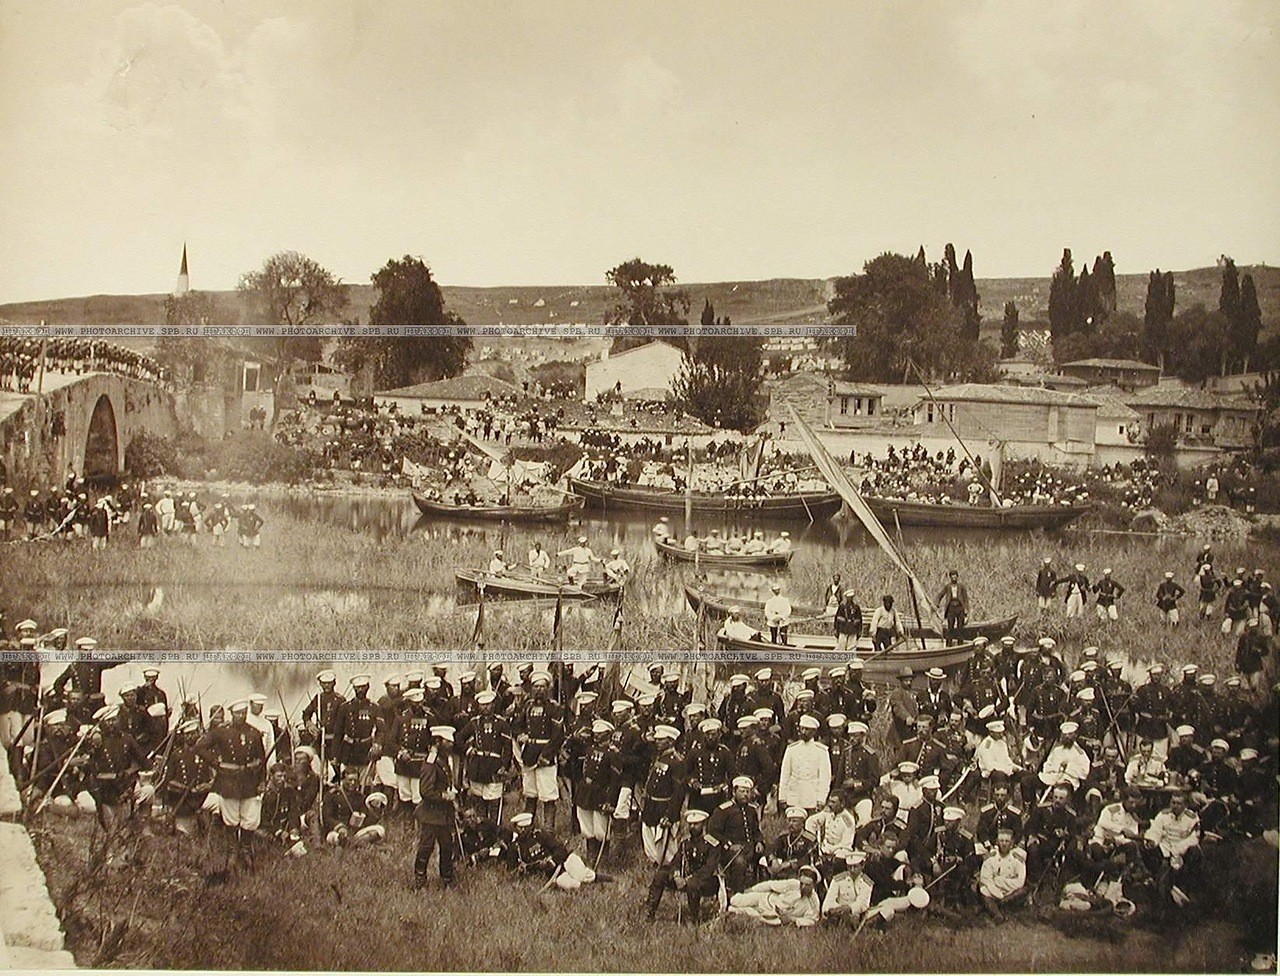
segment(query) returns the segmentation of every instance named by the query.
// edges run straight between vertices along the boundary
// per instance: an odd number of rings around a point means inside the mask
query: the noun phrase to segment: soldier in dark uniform
[[[982,860],[977,853],[974,835],[960,825],[965,811],[959,807],[945,807],[942,811],[940,825],[928,850],[928,863],[923,866],[924,872],[932,878],[930,885],[933,897],[949,908],[964,905],[970,900],[972,887]]]
[[[421,765],[419,777],[419,801],[414,815],[419,827],[419,839],[414,861],[414,888],[425,886],[431,855],[439,847],[438,871],[445,885],[450,887],[455,880],[456,832],[456,782],[449,754],[456,732],[451,726],[433,726],[431,730],[432,744]]]
[[[478,676],[475,671],[467,670],[459,675],[459,686],[457,695],[453,703],[453,724],[459,729],[478,712],[476,697],[478,690]]]
[[[752,801],[755,783],[744,776],[732,780],[732,798],[720,804],[711,815],[707,824],[707,833],[718,841],[722,849],[724,862],[723,869],[724,879],[730,894],[741,892],[754,883],[757,860],[763,852],[760,809]]]
[[[699,724],[697,728],[702,740],[692,746],[687,755],[688,788],[688,803],[691,808],[699,809],[709,813],[725,799],[730,779],[729,772],[732,761],[732,753],[720,740],[722,725],[719,719],[705,718]]]
[[[1054,679],[1053,673],[1044,669],[1041,673],[1041,681],[1029,698],[1027,706],[1029,723],[1046,741],[1055,738],[1060,725],[1065,718],[1069,704],[1067,692]]]
[[[97,647],[97,640],[86,636],[75,640],[75,648],[86,656],[72,662],[53,683],[52,689],[55,694],[60,696],[71,691],[78,692],[82,697],[82,713],[74,717],[81,721],[85,721],[106,702],[102,693],[102,673],[124,663],[123,659],[115,660],[89,659],[89,655],[93,655]]]
[[[778,777],[777,766],[768,745],[759,736],[759,723],[752,714],[747,714],[738,719],[739,740],[733,752],[728,773],[731,778],[742,776],[750,778],[756,783],[761,799],[766,798]]]
[[[785,705],[781,696],[776,689],[774,675],[771,668],[766,667],[758,670],[755,674],[756,688],[750,696],[752,713],[764,707],[770,708],[773,712],[775,722],[781,722],[786,713]]]
[[[511,724],[505,717],[496,713],[497,695],[491,689],[477,693],[476,699],[477,712],[457,733],[458,750],[465,759],[465,777],[471,793],[483,807],[486,816],[496,824],[501,824],[501,806],[507,772],[513,759]]]
[[[467,804],[460,809],[458,832],[459,853],[472,866],[497,863],[502,857],[505,844],[498,824],[488,817],[479,804]]]
[[[682,722],[683,709],[689,703],[690,697],[689,693],[680,691],[680,675],[673,671],[662,675],[661,692],[655,705],[655,724],[662,724],[679,727]]]
[[[556,806],[559,796],[557,763],[565,734],[563,708],[550,697],[551,678],[549,673],[541,671],[531,675],[532,695],[518,709],[512,720],[512,732],[516,741],[522,773],[522,787],[526,812],[534,813],[539,802],[543,804],[544,823],[554,828]]]
[[[93,716],[99,725],[89,732],[84,758],[86,786],[96,804],[99,824],[106,830],[112,830],[127,816],[133,793],[134,782],[138,773],[147,763],[147,756],[132,735],[125,731],[120,723],[120,708],[113,706],[106,706]]]
[[[1079,847],[1083,833],[1082,817],[1070,803],[1071,791],[1066,784],[1053,787],[1049,803],[1036,807],[1031,813],[1026,826],[1026,840],[1028,879],[1031,884],[1038,882],[1042,874],[1055,859],[1059,859],[1068,873],[1080,867]]]
[[[931,713],[923,712],[918,715],[913,734],[903,741],[898,754],[898,762],[909,761],[917,764],[921,771],[936,774],[944,753],[940,744],[935,740],[933,732],[933,717]]]
[[[161,794],[173,820],[174,829],[181,834],[192,834],[197,826],[197,818],[213,785],[215,774],[214,768],[196,747],[201,731],[200,723],[192,718],[180,722],[175,729],[173,747],[163,769],[160,787]]]
[[[745,674],[733,674],[729,680],[729,691],[718,707],[717,716],[726,731],[726,738],[731,733],[736,741],[737,720],[743,715],[751,713],[753,709],[751,701],[747,696],[748,679]]]
[[[369,803],[372,793],[367,796],[361,785],[361,769],[355,765],[345,767],[339,785],[325,793],[322,808],[322,835],[329,846],[356,846],[380,841],[385,835],[385,829],[378,821],[382,808]],[[385,805],[385,794],[375,791]]]
[[[931,668],[926,671],[927,688],[916,693],[919,713],[923,715],[928,715],[934,720],[935,726],[939,722],[940,716],[944,718],[949,714],[952,704],[951,694],[942,686],[946,674],[939,668]]]
[[[1167,755],[1171,699],[1169,690],[1163,683],[1164,666],[1157,663],[1148,668],[1149,680],[1134,691],[1129,708],[1134,716],[1134,729],[1139,737],[1150,739],[1154,745],[1154,757],[1163,760]]]
[[[415,687],[405,692],[402,697],[403,703],[397,712],[387,736],[388,750],[393,759],[396,778],[397,796],[401,807],[416,808],[420,800],[418,791],[421,767],[432,744],[431,728],[433,721],[423,702],[423,688]]]
[[[301,814],[299,792],[291,777],[289,765],[275,762],[270,768],[262,799],[262,813],[258,830],[261,834],[284,846],[291,847],[301,840]],[[329,799],[326,795],[326,806]]]
[[[661,866],[669,862],[674,854],[674,848],[671,843],[687,787],[685,761],[678,748],[679,729],[671,725],[661,724],[654,727],[653,734],[657,755],[648,770],[643,792],[643,801],[641,809],[641,827],[642,841],[646,857],[652,863]]]
[[[853,811],[859,823],[865,823],[871,816],[872,798],[882,775],[880,759],[866,742],[868,727],[863,721],[851,721],[847,728],[848,742],[844,760],[844,778],[838,785],[844,794],[847,808]]]
[[[262,733],[247,723],[248,701],[243,699],[229,706],[230,722],[208,729],[196,747],[215,770],[213,790],[221,798],[220,811],[224,825],[236,831],[235,843],[237,852],[245,855],[244,841],[259,828],[261,813],[261,789],[265,774],[266,755]]]
[[[455,689],[451,682],[447,681],[447,672],[448,668],[447,664],[439,663],[432,665],[432,669],[435,675],[441,682],[440,689],[442,696],[448,700],[452,700],[456,698],[457,694]]]
[[[578,778],[574,785],[574,802],[577,821],[585,842],[587,859],[591,860],[601,856],[611,833],[611,823],[619,787],[619,748],[614,737],[616,730],[612,723],[603,719],[595,719],[591,727],[591,739],[584,750]]]
[[[858,720],[869,722],[872,715],[876,712],[878,705],[875,690],[863,684],[864,661],[851,661],[847,667],[844,689],[844,703],[841,710],[850,722]]]
[[[337,753],[336,758],[344,772],[349,768],[354,768],[363,779],[370,764],[380,756],[380,742],[383,730],[381,710],[368,697],[370,679],[368,675],[358,675],[352,678],[353,698],[338,707],[334,719],[334,737]]]
[[[646,916],[650,921],[655,918],[663,893],[670,888],[683,893],[686,900],[685,917],[689,925],[701,922],[701,906],[703,899],[716,896],[719,887],[718,874],[721,860],[722,844],[704,830],[709,816],[703,811],[691,808],[684,816],[688,834],[681,842],[673,864],[657,867],[646,900]]]
[[[818,848],[816,836],[806,830],[807,812],[803,807],[791,807],[786,810],[786,829],[775,838],[768,848],[762,862],[769,878],[774,880],[797,877],[799,868],[805,865],[817,866]]]
[[[302,720],[304,724],[304,734],[301,738],[302,744],[315,747],[324,767],[330,767],[337,759],[334,736],[334,726],[338,709],[346,700],[335,691],[336,676],[332,670],[323,670],[316,677],[321,690],[309,702],[302,712]],[[330,773],[328,768],[322,768],[320,775],[328,780]]]
[[[489,689],[495,693],[497,699],[495,710],[499,713],[505,713],[511,705],[512,699],[510,681],[504,676],[504,665],[500,662],[494,662],[488,666],[488,681]]]
[[[995,849],[996,835],[1000,829],[1013,830],[1015,843],[1021,843],[1024,829],[1023,809],[1011,802],[1011,790],[1009,782],[1002,773],[994,772],[991,778],[991,801],[981,807],[976,829],[976,839],[981,853]]]

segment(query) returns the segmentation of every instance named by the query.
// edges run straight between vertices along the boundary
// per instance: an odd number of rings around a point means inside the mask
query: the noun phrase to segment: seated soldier
[[[520,813],[511,818],[513,833],[506,847],[505,855],[508,866],[520,873],[548,875],[553,883],[562,890],[573,891],[585,884],[612,879],[589,868],[576,852],[572,852],[548,830],[534,827],[532,813]]]
[[[856,926],[870,907],[874,884],[863,872],[867,858],[866,853],[845,848],[838,853],[844,869],[832,877],[822,904],[822,913],[824,921],[830,924],[846,924]]]
[[[1156,815],[1143,836],[1146,845],[1147,865],[1156,879],[1160,899],[1159,907],[1166,907],[1170,901],[1182,908],[1190,900],[1186,889],[1191,888],[1199,881],[1202,858],[1199,844],[1201,831],[1199,817],[1187,807],[1187,796],[1183,791],[1171,793],[1168,807]]]
[[[1022,903],[1027,896],[1026,854],[1022,849],[1014,847],[1013,832],[1007,828],[997,832],[996,850],[989,853],[984,860],[980,869],[978,891],[987,912],[998,922],[1005,919],[1004,912]]]
[[[817,847],[816,837],[806,828],[807,812],[801,807],[791,807],[786,810],[787,829],[774,839],[761,862],[770,879],[795,878],[801,866],[814,863]]]

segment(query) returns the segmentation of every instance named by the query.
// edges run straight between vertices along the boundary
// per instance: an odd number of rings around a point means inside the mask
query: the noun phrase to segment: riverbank
[[[316,850],[301,859],[286,859],[273,849],[259,855],[251,872],[229,870],[221,836],[190,839],[129,833],[110,851],[91,845],[88,820],[49,821],[37,833],[40,855],[68,931],[68,941],[81,965],[187,969],[197,968],[341,971],[809,972],[1208,972],[1238,969],[1237,928],[1227,918],[1175,918],[1164,928],[1147,921],[1081,919],[1048,908],[1023,912],[995,930],[974,916],[951,919],[906,912],[882,932],[870,926],[854,941],[847,930],[824,928],[809,930],[677,926],[675,893],[667,893],[656,923],[644,921],[643,904],[650,872],[635,859],[604,865],[616,881],[539,895],[540,879],[519,878],[499,868],[460,869],[459,883],[448,891],[434,882],[421,892],[409,889],[415,840],[411,825],[393,821],[383,846],[353,850]]]

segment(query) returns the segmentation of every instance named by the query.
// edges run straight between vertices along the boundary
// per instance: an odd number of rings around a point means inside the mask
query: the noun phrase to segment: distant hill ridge
[[[448,306],[472,324],[510,324],[601,323],[616,301],[616,291],[608,285],[443,287]],[[831,279],[773,279],[753,282],[680,283],[692,298],[691,317],[695,322],[705,299],[710,299],[718,316],[728,315],[735,324],[823,322],[826,318],[826,301],[831,293]],[[162,325],[165,293],[142,295],[96,295],[0,305],[0,323],[21,324],[140,325]],[[1016,301],[1023,324],[1046,319],[1050,277],[1031,278],[990,278],[977,280],[983,318],[988,327],[1000,324],[1006,300]],[[1221,276],[1216,266],[1174,273],[1179,310],[1200,304],[1213,309],[1217,305]],[[1258,265],[1238,268],[1254,276],[1266,326],[1280,323],[1280,268]],[[212,292],[216,324],[247,325],[261,320],[250,299],[235,291]],[[1120,310],[1142,315],[1148,278],[1145,273],[1117,275],[1117,299]],[[371,284],[352,284],[349,315],[366,324],[376,293]]]

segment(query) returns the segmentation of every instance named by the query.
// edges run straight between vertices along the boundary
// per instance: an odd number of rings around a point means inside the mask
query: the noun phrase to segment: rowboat
[[[735,606],[745,611],[763,613],[764,602],[750,597],[727,597],[715,594],[695,583],[685,583],[684,588],[688,605],[696,614],[700,609],[709,616],[718,619],[728,616],[729,610]],[[1017,621],[1017,614],[1001,618],[969,622],[957,635],[961,641],[971,641],[981,636],[990,641],[997,641],[1011,632]],[[833,610],[819,606],[793,603],[793,618],[832,621],[834,616]],[[903,614],[904,625],[910,637],[942,638],[941,631],[929,624],[922,625]],[[864,634],[870,614],[865,613]]]
[[[687,499],[694,516],[747,516],[762,520],[813,522],[830,518],[840,511],[843,501],[839,493],[830,491],[797,493],[762,497],[743,497],[719,493],[693,492],[687,496],[684,492],[637,486],[622,487],[583,479],[569,478],[568,487],[575,494],[582,497],[591,508],[603,511],[636,511],[668,516],[684,514]]]
[[[412,496],[416,506],[423,515],[434,518],[513,522],[545,522],[566,520],[571,514],[581,511],[585,501],[580,497],[567,498],[560,502],[550,506],[516,505],[456,505],[428,499],[414,491]]]
[[[966,504],[944,504],[864,496],[865,503],[881,521],[890,522],[896,521],[904,526],[1007,530],[1059,529],[1087,514],[1093,507],[1089,504],[1065,506],[1049,505],[1015,505],[1007,507],[974,506]]]
[[[857,642],[857,657],[864,662],[863,681],[890,682],[905,666],[917,673],[935,667],[947,671],[956,669],[968,661],[975,649],[971,642],[949,645],[936,638],[915,638],[903,640],[886,651],[877,653],[870,639],[863,637]],[[845,664],[853,657],[852,650],[837,651],[835,637],[803,634],[790,634],[786,645],[772,643],[764,635],[750,640],[717,636],[719,650],[743,655],[733,661],[719,662],[717,666],[739,671],[744,663],[767,665],[788,665],[796,662],[796,653],[804,654],[803,663],[808,666]]]
[[[770,552],[747,554],[693,552],[670,540],[665,540],[655,537],[654,545],[660,555],[676,561],[692,563],[708,567],[750,569],[788,566],[794,554],[794,551],[776,553]]]
[[[621,594],[622,585],[601,580],[588,580],[580,584],[571,584],[565,581],[552,579],[537,579],[527,575],[512,576],[491,574],[482,570],[457,570],[455,575],[458,585],[478,592],[483,585],[486,597],[505,599],[554,599],[558,597],[565,600],[578,601],[616,598]]]

